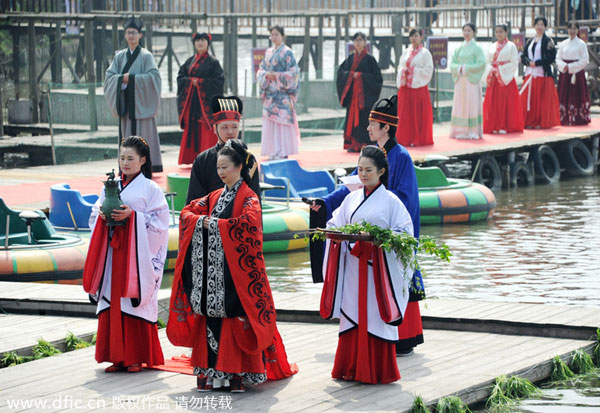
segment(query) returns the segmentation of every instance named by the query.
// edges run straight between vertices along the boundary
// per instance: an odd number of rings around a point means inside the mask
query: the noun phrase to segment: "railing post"
[[[316,52],[317,50],[316,73],[316,79],[323,79],[323,42],[324,44],[323,29],[324,23],[323,19],[323,15],[318,16],[318,38]]]
[[[238,47],[237,36],[237,32],[238,24],[237,17],[233,16],[232,19],[230,38],[230,49],[231,57],[230,62],[233,75],[232,79],[233,81],[233,94],[238,96],[238,79],[237,72],[238,74],[237,57],[238,53],[237,52]]]
[[[34,19],[30,19],[28,23],[28,50],[29,82],[29,93],[32,106],[32,123],[38,123],[39,119],[38,112],[38,92],[37,81],[36,58],[35,49],[36,51],[35,26]]]
[[[153,20],[149,17],[146,22],[145,21],[147,28],[146,27],[145,40],[145,45],[147,50],[151,53],[153,53]]]
[[[118,20],[114,19],[112,23],[112,36],[113,50],[113,54],[110,59],[111,61],[115,54],[115,52],[119,50],[119,42],[118,31],[119,33],[118,24]]]
[[[403,17],[399,14],[395,14],[392,19],[392,31],[394,34],[394,50],[395,58],[394,60],[395,74],[394,78],[396,78],[398,71],[398,67],[400,58],[402,53],[403,39],[403,30],[402,23]]]
[[[226,94],[228,90],[232,90],[231,76],[233,76],[229,62],[230,58],[229,48],[230,48],[229,42],[230,22],[229,17],[225,16],[223,19],[223,66],[225,77],[225,84],[224,88]]]
[[[350,28],[350,16],[348,12],[344,17],[345,35],[345,43],[348,43],[350,40],[350,32],[349,34]],[[345,49],[345,45],[344,43],[344,47]]]
[[[173,53],[172,44],[172,37],[171,33],[167,33],[167,71],[168,79],[169,91],[172,92],[173,90],[173,81],[172,70],[173,66],[172,57]]]
[[[3,126],[4,122],[4,107],[3,90],[3,86],[4,85],[0,84],[0,137],[1,139],[4,135],[4,130]]]
[[[305,32],[304,36],[303,57],[303,65],[302,69],[303,73],[302,90],[303,113],[306,113],[308,111],[309,91],[309,73],[310,45],[310,17],[305,16]]]
[[[62,56],[61,52],[62,46],[62,28],[61,24],[57,21],[56,25],[54,37],[54,44],[53,46],[54,50],[54,54],[52,67],[53,71],[52,78],[53,82],[58,83],[62,83],[63,80],[62,75]]]
[[[335,19],[336,32],[335,36],[335,40],[334,71],[334,81],[336,80],[338,67],[339,67],[339,54],[341,35],[341,16],[338,14],[336,14]]]
[[[104,70],[104,57],[105,53],[104,49],[105,31],[106,26],[104,21],[101,22],[100,29],[97,29],[97,24],[94,20],[93,26],[94,36],[94,52],[96,64],[96,73],[95,77],[99,83],[103,81],[105,71]]]
[[[14,78],[13,79],[15,90],[16,99],[18,100],[20,96],[20,83],[19,79],[20,67],[21,67],[20,62],[20,38],[19,33],[17,29],[13,28],[11,31],[13,43],[13,74]]]
[[[88,99],[89,105],[90,127],[90,131],[98,131],[98,126],[96,108],[95,77],[94,62],[93,58],[94,52],[93,48],[94,42],[94,34],[93,32],[94,20],[86,20],[84,24],[84,30],[85,50],[86,58],[85,56],[87,74],[86,74],[88,86]]]
[[[251,46],[254,50],[257,46],[257,19],[256,17],[252,17],[252,35]],[[252,97],[256,97],[257,93],[257,86],[256,82],[254,78],[254,62],[252,59],[252,80],[253,78],[252,87]],[[250,57],[253,59],[253,56]]]

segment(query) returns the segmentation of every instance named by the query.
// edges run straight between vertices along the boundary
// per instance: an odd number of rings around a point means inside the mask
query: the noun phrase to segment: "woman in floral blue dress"
[[[268,49],[257,73],[257,79],[261,92],[261,99],[263,103],[262,146],[261,153],[272,159],[285,159],[288,155],[298,153],[298,148],[300,141],[300,134],[294,107],[297,99],[299,84],[299,69],[295,58],[291,49],[284,44],[284,29],[280,26],[274,26],[270,30],[273,46]]]

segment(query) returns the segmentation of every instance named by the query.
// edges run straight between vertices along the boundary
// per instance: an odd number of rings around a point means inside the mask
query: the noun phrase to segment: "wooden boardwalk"
[[[251,388],[244,394],[232,395],[222,392],[210,393],[223,403],[230,400],[232,411],[309,412],[340,411],[399,412],[408,411],[415,395],[421,395],[429,404],[446,395],[458,394],[467,404],[485,400],[494,378],[502,374],[521,374],[536,382],[549,376],[551,358],[557,355],[567,358],[572,351],[580,348],[591,349],[594,328],[600,325],[600,312],[595,308],[458,300],[429,300],[421,306],[425,328],[425,341],[412,356],[397,359],[402,379],[395,384],[373,386],[332,380],[330,375],[337,343],[338,325],[333,323],[318,323],[318,294],[274,292],[280,329],[290,360],[299,364],[300,372],[292,378]],[[138,405],[140,411],[164,411],[164,402],[170,411],[182,408],[184,402],[189,403],[207,395],[195,392],[195,381],[193,377],[175,373],[147,370],[133,376],[127,373],[107,374],[102,370],[107,364],[99,365],[94,362],[94,348],[89,348],[0,370],[0,411],[47,411],[36,407],[14,409],[7,404],[34,400],[56,406],[48,411],[118,411],[125,402]],[[63,340],[68,331],[81,335],[90,335],[97,329],[92,307],[79,286],[1,282],[0,287],[0,307],[8,313],[18,311],[79,314],[86,317],[11,314],[0,316],[0,352],[19,349],[23,353],[41,337],[49,341]],[[161,329],[160,336],[166,358],[189,353],[188,349],[172,347]],[[161,305],[167,303],[169,291],[161,291]],[[78,408],[69,407],[66,403],[78,403]],[[295,319],[305,322],[282,321]]]
[[[426,343],[420,346],[414,356],[397,359],[402,378],[398,383],[377,386],[335,381],[330,377],[337,341],[337,325],[281,322],[279,327],[287,349],[289,360],[298,363],[300,372],[292,378],[251,388],[244,394],[234,394],[230,404],[235,412],[254,411],[284,412],[385,411],[401,412],[409,410],[415,395],[420,395],[429,402],[451,394],[458,394],[467,402],[474,402],[484,397],[494,377],[503,374],[523,373],[534,380],[548,376],[550,358],[589,345],[589,341],[436,330],[426,331]],[[55,403],[56,407],[47,411],[57,411],[66,409],[57,400],[85,403],[85,407],[77,411],[107,411],[93,408],[104,402],[108,410],[124,400],[147,402],[145,411],[158,411],[156,403],[167,402],[170,410],[175,410],[179,401],[201,396],[195,390],[195,379],[191,376],[148,369],[134,376],[127,373],[107,374],[102,370],[107,364],[98,365],[94,360],[93,347],[0,370],[0,411],[9,411],[8,402],[18,400],[45,400],[48,404]],[[162,329],[160,335],[166,357],[186,353],[188,349],[174,348],[167,339]],[[215,397],[225,397],[230,393],[214,392]],[[43,411],[38,408],[22,409],[29,411]]]

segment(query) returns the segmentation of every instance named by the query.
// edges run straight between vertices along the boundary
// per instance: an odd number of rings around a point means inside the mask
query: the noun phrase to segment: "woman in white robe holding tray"
[[[337,241],[327,240],[323,271],[325,275],[321,303],[321,316],[326,319],[340,318],[340,334],[332,374],[332,378],[373,384],[393,382],[400,379],[396,358],[395,343],[398,339],[398,326],[402,321],[409,298],[409,284],[414,270],[405,267],[393,252],[387,252],[374,246],[373,242],[357,241]],[[383,228],[390,228],[397,233],[404,232],[413,235],[413,226],[409,213],[396,195],[386,189],[388,166],[384,152],[378,147],[370,145],[363,148],[358,163],[358,175],[364,187],[349,194],[335,212],[326,227],[332,228],[365,221]]]

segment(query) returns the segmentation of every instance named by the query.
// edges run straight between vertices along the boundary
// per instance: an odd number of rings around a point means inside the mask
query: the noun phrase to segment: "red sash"
[[[494,81],[499,81],[503,86],[503,82],[499,70],[499,66],[509,63],[508,61],[500,62],[497,61],[499,54],[504,47],[508,43],[508,39],[506,39],[502,42],[498,42],[496,50],[493,57],[491,65],[492,67],[489,73],[487,79],[487,83],[489,87]]]
[[[363,83],[362,72],[357,72],[358,65],[367,54],[366,48],[359,55],[355,55],[340,101],[342,105],[346,98],[350,88],[353,84],[348,120],[346,127],[346,135],[350,136],[353,129],[359,125],[359,112],[364,109],[365,104]]]
[[[380,316],[384,322],[389,323],[395,322],[402,318],[402,313],[395,300],[393,287],[391,281],[391,276],[388,272],[385,257],[385,251],[376,246],[370,242],[359,241],[354,246],[350,253],[359,258],[359,294],[363,293],[362,280],[363,274],[366,281],[367,280],[368,268],[368,261],[371,260],[373,264],[373,272],[375,288],[375,292]],[[338,272],[341,246],[338,243],[330,242],[328,260],[325,276],[320,305],[320,314],[322,318],[327,319],[332,318],[335,305],[335,301],[336,291],[338,287]],[[361,322],[359,309],[359,327]],[[365,326],[367,322],[365,317]]]

